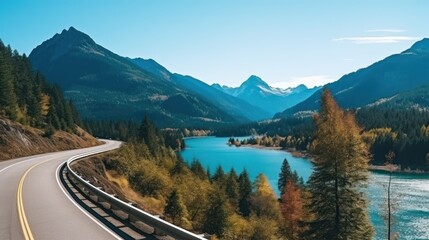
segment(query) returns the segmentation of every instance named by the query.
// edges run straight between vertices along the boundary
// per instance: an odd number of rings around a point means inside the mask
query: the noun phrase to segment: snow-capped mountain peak
[[[218,84],[213,84],[212,87],[236,97],[243,99],[254,105],[262,108],[274,113],[281,111],[298,103],[299,102],[304,100],[317,90],[317,88],[309,89],[304,85],[302,84],[294,88],[287,88],[285,89],[272,87],[267,83],[257,76],[252,75],[238,87],[232,88],[233,87],[222,86]]]

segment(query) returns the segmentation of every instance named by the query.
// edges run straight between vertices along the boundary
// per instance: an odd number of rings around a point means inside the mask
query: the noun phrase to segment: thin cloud
[[[406,32],[406,30],[400,29],[369,29],[371,30],[367,30],[364,32],[375,33],[379,32],[388,33],[401,33]]]
[[[317,86],[322,86],[326,84],[337,80],[338,79],[327,75],[314,75],[312,76],[308,76],[296,77],[289,81],[281,82],[277,82],[270,84],[274,87],[283,88],[295,87],[301,84],[303,84],[310,88]]]
[[[366,37],[346,37],[336,38],[332,40],[335,42],[349,42],[357,44],[378,44],[393,43],[397,43],[407,41],[415,41],[420,39],[421,38],[406,36],[382,36],[370,37],[364,36]]]

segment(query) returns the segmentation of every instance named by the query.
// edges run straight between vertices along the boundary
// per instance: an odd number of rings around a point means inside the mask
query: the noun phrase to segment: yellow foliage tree
[[[273,190],[266,176],[260,173],[255,181],[254,187],[255,191],[251,198],[251,202],[252,212],[256,214],[256,216],[260,217],[264,217],[275,220],[278,220],[280,216],[280,209],[275,192]]]

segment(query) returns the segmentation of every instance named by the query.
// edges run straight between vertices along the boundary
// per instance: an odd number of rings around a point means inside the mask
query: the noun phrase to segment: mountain
[[[234,88],[218,85],[220,84],[213,84],[212,87],[245,101],[266,110],[272,115],[278,112],[291,107],[306,99],[320,88],[316,88],[309,89],[304,85],[300,85],[294,88],[290,88],[284,89],[271,87],[259,77],[252,75],[246,81],[242,83],[240,87]]]
[[[144,70],[168,81],[175,83],[183,89],[197,95],[201,98],[217,106],[224,111],[238,119],[243,118],[253,120],[258,120],[271,118],[272,114],[245,101],[230,95],[220,90],[213,88],[209,85],[193,77],[170,72],[164,67],[152,59],[134,58],[136,59],[128,59]]]
[[[373,103],[382,98],[388,98],[405,91],[410,90],[429,83],[429,39],[424,39],[412,45],[412,47],[398,54],[392,55],[370,66],[344,76],[337,81],[323,86],[330,90],[335,98],[343,108],[357,108],[368,104]],[[301,112],[314,111],[319,108],[319,101],[321,90],[319,90],[306,100],[289,109],[287,109],[283,112],[276,115],[276,118],[292,115]]]
[[[171,126],[177,127],[186,126],[201,126],[206,124],[227,123],[232,123],[249,120],[242,116],[233,116],[212,103],[185,89],[170,79],[161,76],[162,72],[156,73],[153,69],[160,67],[153,60],[145,63],[148,71],[138,66],[127,58],[120,56],[97,44],[87,35],[71,27],[41,44],[32,51],[29,57],[34,67],[45,75],[51,81],[60,85],[65,92],[66,97],[73,100],[81,114],[84,118],[103,119],[133,119],[140,120],[146,114],[160,127]]]

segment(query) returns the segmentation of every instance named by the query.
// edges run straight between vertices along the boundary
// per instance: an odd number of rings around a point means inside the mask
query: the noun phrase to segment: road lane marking
[[[31,161],[33,161],[41,158],[45,158],[47,156],[42,156],[38,157],[32,158],[17,162],[8,166],[3,168],[3,169],[0,170],[0,173],[8,169],[17,165]]]
[[[23,194],[22,196],[23,186],[24,182],[27,175],[31,170],[40,165],[53,159],[49,159],[35,164],[28,169],[27,170],[22,176],[19,183],[17,193],[17,202],[18,214],[21,226],[24,236],[25,240],[34,240],[34,239],[26,217],[25,212],[23,201]]]
[[[23,160],[18,160],[18,162],[12,164],[1,169],[0,168],[0,173],[10,168],[27,162],[34,161],[38,159],[49,157],[53,157],[49,155],[53,154],[69,152],[71,153],[73,151],[82,150],[86,148],[81,148],[83,149],[72,149],[64,151],[53,152],[43,153],[37,155],[33,155],[33,158],[31,158]],[[113,141],[109,142],[106,142],[106,140],[99,140],[104,143],[103,144],[98,146],[88,147],[87,149],[97,148],[102,146],[106,146],[108,147],[111,145],[113,145]],[[21,158],[32,157],[30,156],[25,156],[27,157],[23,157]],[[12,160],[14,159],[9,159]]]
[[[64,188],[64,187],[60,181],[59,176],[62,165],[67,163],[67,161],[65,161],[58,165],[56,172],[56,177],[57,183],[64,194],[76,207],[90,219],[103,229],[106,231],[116,239],[119,240],[123,239],[115,233],[110,229],[100,222],[99,221],[99,220],[95,218],[85,210],[78,204],[74,201]]]

